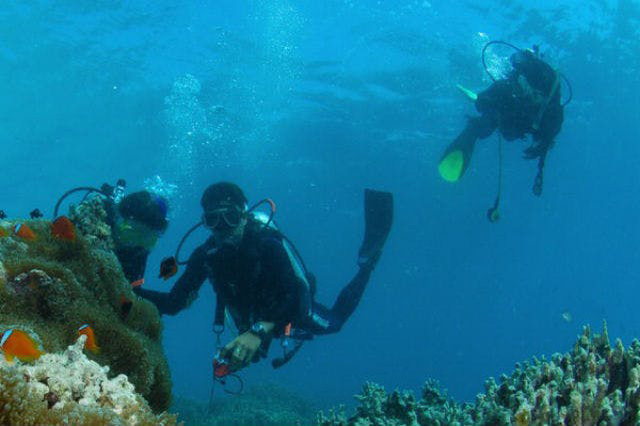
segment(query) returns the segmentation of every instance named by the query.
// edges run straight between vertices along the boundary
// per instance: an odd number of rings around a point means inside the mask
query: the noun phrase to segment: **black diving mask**
[[[229,206],[205,211],[202,217],[202,222],[205,227],[209,229],[232,228],[239,227],[245,212],[234,206]]]

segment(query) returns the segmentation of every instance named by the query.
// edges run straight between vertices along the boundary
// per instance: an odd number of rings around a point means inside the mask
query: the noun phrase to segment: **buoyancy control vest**
[[[296,278],[296,282],[303,287],[299,292],[306,299],[299,302],[307,307],[302,320],[313,315],[312,309],[316,288],[316,281],[314,276],[307,268],[299,252],[291,240],[282,233],[269,215],[258,211],[250,211],[246,232],[250,232],[248,244],[253,245],[258,245],[263,241],[270,238],[278,240],[283,247]],[[239,312],[236,307],[224,302],[230,298],[229,289],[222,288],[228,278],[220,275],[212,271],[211,276],[216,287],[216,309],[213,328],[215,332],[219,337],[225,328],[225,319],[232,320],[239,332],[244,332],[252,326],[246,319],[251,317],[249,312]],[[299,350],[303,340],[309,340],[311,336],[301,331],[296,329],[296,324],[288,323],[278,332],[284,352],[284,356],[273,361],[272,365],[277,368],[285,364]],[[252,251],[251,247],[243,247],[243,242],[240,249],[244,251],[241,255],[243,264],[238,266],[244,269],[241,280],[237,285],[245,289],[251,288],[249,281],[257,279],[260,272],[260,266],[257,253]],[[271,342],[263,342],[262,352],[264,357]],[[290,339],[297,340],[293,349],[288,349]]]

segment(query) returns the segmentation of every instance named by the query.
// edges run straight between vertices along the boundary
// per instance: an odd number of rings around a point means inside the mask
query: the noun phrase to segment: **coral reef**
[[[252,386],[240,395],[236,396],[217,395],[214,401],[213,411],[210,415],[208,404],[177,397],[170,411],[178,413],[179,420],[184,421],[185,425],[212,426],[300,426],[313,424],[317,409],[315,405],[299,396],[293,392],[271,383],[267,383]],[[216,392],[222,391],[219,387]]]
[[[342,409],[329,411],[328,416],[320,412],[317,418],[317,426],[426,426],[455,425],[459,426],[474,424],[470,416],[465,412],[464,407],[459,405],[439,390],[436,381],[427,381],[422,390],[422,398],[417,402],[412,392],[404,392],[394,391],[390,396],[386,393],[383,387],[370,381],[364,384],[362,394],[354,396],[360,402],[355,414],[348,419]]]
[[[111,227],[106,223],[107,213],[99,196],[89,196],[86,200],[77,205],[71,205],[69,211],[69,217],[90,245],[94,247],[106,250],[111,250],[115,247],[111,232]]]
[[[134,391],[134,387],[123,374],[109,380],[107,374],[110,369],[88,359],[81,351],[87,336],[81,336],[76,343],[60,354],[45,354],[31,365],[22,363],[10,364],[0,356],[0,424],[9,425],[98,425],[171,426],[176,424],[175,417],[165,414],[158,416],[154,414],[145,400]]]
[[[320,413],[317,424],[321,426],[430,426],[434,425],[515,426],[544,425],[592,426],[635,425],[640,424],[640,343],[635,339],[627,350],[619,339],[611,348],[605,323],[602,335],[591,335],[590,327],[586,327],[570,353],[553,355],[549,361],[535,358],[532,363],[517,364],[514,373],[510,376],[502,375],[498,385],[492,377],[485,384],[485,393],[478,395],[474,404],[458,404],[441,394],[434,382],[429,382],[424,386],[421,399],[416,401],[411,393],[400,393],[396,391],[388,396],[381,386],[371,383],[365,384],[361,395],[356,396],[360,403],[355,414],[348,418],[342,412],[330,411],[328,417]]]
[[[144,397],[155,413],[165,411],[170,406],[171,394],[170,374],[160,341],[162,326],[157,310],[151,303],[138,298],[133,294],[116,257],[109,249],[111,237],[100,218],[104,218],[104,212],[93,200],[75,209],[77,224],[76,240],[70,241],[52,237],[48,220],[24,221],[38,237],[34,240],[23,239],[11,231],[18,221],[1,221],[0,226],[7,231],[0,241],[0,332],[17,327],[37,338],[42,349],[48,353],[62,352],[77,339],[77,328],[87,323],[93,328],[100,350],[98,354],[88,354],[89,358],[109,368],[109,375],[125,374],[138,393]],[[133,302],[128,315],[123,315],[122,301]],[[0,396],[0,404],[15,404]]]

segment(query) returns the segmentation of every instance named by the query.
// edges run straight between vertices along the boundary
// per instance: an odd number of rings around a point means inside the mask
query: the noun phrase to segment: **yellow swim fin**
[[[464,174],[471,160],[477,136],[473,131],[469,131],[467,128],[447,147],[438,164],[438,170],[442,178],[449,182],[458,182]]]
[[[459,84],[456,84],[456,88],[460,90],[467,98],[473,102],[477,101],[478,96],[476,93],[470,90]]]
[[[462,151],[457,149],[450,152],[443,157],[438,166],[439,173],[443,179],[449,182],[455,182],[459,180],[462,174],[464,167],[464,155]]]

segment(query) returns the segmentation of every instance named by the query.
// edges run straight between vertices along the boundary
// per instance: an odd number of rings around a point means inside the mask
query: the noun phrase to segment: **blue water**
[[[427,378],[435,378],[458,400],[472,400],[487,377],[510,372],[515,362],[568,349],[585,323],[598,330],[606,319],[610,333],[628,343],[637,335],[640,240],[640,198],[638,173],[640,105],[640,4],[634,0],[537,2],[515,1],[471,2],[328,0],[317,2],[271,1],[192,1],[178,7],[167,1],[119,1],[63,2],[5,2],[0,13],[0,133],[2,175],[0,205],[10,216],[26,216],[35,206],[51,215],[56,199],[69,188],[126,178],[131,191],[162,181],[171,194],[170,228],[149,260],[147,287],[167,291],[172,283],[155,280],[159,259],[172,253],[183,233],[200,218],[199,197],[206,185],[223,179],[239,183],[252,201],[271,196],[278,204],[277,220],[319,279],[318,299],[329,305],[355,271],[356,253],[363,233],[362,191],[366,186],[394,192],[397,218],[383,256],[358,309],[341,333],[310,341],[288,366],[274,372],[266,362],[243,372],[245,383],[276,382],[328,406],[349,401],[367,379],[392,388],[418,389]],[[475,110],[453,87],[458,82],[478,91],[490,84],[480,62],[480,50],[487,39],[504,39],[524,47],[539,42],[549,61],[571,79],[575,99],[566,109],[564,127],[547,161],[544,194],[538,199],[530,193],[536,164],[520,159],[524,141],[505,145],[502,221],[492,225],[484,218],[497,186],[497,138],[478,144],[471,167],[461,182],[453,186],[439,179],[436,166],[440,153]],[[171,367],[176,395],[207,400],[215,342],[211,332],[214,298],[210,285],[205,283],[195,304],[175,317],[165,317],[164,345]],[[185,246],[185,254],[206,236],[198,234]],[[280,355],[275,344],[270,355]]]

